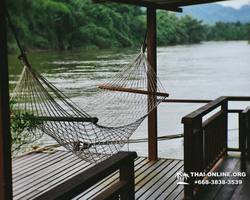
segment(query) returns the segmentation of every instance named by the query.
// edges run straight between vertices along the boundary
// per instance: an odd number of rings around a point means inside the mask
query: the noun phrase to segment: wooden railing
[[[220,97],[191,113],[182,118],[182,122],[184,125],[184,172],[188,174],[191,172],[207,172],[211,170],[217,162],[223,155],[227,155],[227,150],[241,151],[243,154],[243,166],[245,161],[244,157],[246,150],[246,139],[247,135],[246,131],[248,127],[250,111],[248,109],[244,111],[242,110],[228,110],[228,101],[250,101],[250,97]],[[227,130],[228,122],[228,113],[239,113],[239,121],[241,121],[239,128],[240,137],[239,140],[239,149],[229,149],[227,144],[228,138]],[[205,178],[201,176],[197,178],[191,177],[187,180],[189,184],[184,186],[184,195],[185,199],[193,199],[195,189],[197,189],[194,184],[195,180]]]
[[[241,169],[244,170],[246,169],[246,158],[247,156],[250,157],[250,107],[247,107],[246,109],[241,112],[240,111],[239,118],[239,146],[241,153]]]
[[[111,185],[104,191],[99,194],[93,199],[98,200],[102,199],[119,200],[117,199],[126,200],[131,200],[135,199],[134,178],[134,160],[138,155],[134,152],[120,152],[97,164],[83,172],[68,180],[37,197],[36,200],[53,200],[57,199],[64,200],[68,200],[73,198],[84,191],[105,178],[114,172],[120,169],[120,180],[116,182]]]

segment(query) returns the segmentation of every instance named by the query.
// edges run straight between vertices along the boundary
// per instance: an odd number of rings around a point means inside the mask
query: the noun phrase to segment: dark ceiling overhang
[[[156,9],[169,10],[169,11],[182,12],[182,8],[179,7],[194,5],[210,3],[219,2],[218,0],[92,0],[93,4],[101,3],[110,2],[125,4],[137,6],[146,7],[155,7]]]

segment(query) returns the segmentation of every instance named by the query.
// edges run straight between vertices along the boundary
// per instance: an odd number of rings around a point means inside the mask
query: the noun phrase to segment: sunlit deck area
[[[71,153],[64,151],[58,151],[52,154],[42,153],[33,153],[18,157],[13,159],[13,189],[14,199],[34,199],[45,191],[49,190],[63,182],[84,171],[94,165],[80,159]],[[150,161],[145,157],[137,157],[134,161],[135,194],[135,199],[183,199],[183,186],[177,184],[178,180],[175,175],[177,171],[183,171],[183,160],[163,159],[163,158],[156,161]],[[109,186],[114,183],[119,179],[119,172],[117,171],[85,191],[74,199],[92,199]]]

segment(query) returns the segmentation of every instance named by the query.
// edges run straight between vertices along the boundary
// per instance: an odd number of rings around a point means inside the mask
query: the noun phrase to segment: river
[[[170,94],[169,99],[214,99],[220,96],[249,96],[250,74],[250,46],[247,41],[229,41],[225,42],[203,42],[199,44],[170,46],[157,48],[157,56],[158,76],[166,90]],[[123,66],[141,52],[139,47],[131,48],[116,48],[103,50],[75,50],[59,51],[37,52],[28,54],[28,59],[33,67],[81,107],[85,107],[90,101],[98,86],[105,82]],[[168,103],[163,103],[158,106],[158,136],[178,134],[183,132],[183,127],[181,123],[181,118],[204,104]],[[158,142],[159,148],[159,157],[183,159],[183,138]],[[9,66],[10,92],[12,92],[19,77],[22,70],[22,65],[14,53],[9,56]],[[124,150],[137,151],[138,155],[147,156],[147,143],[132,144],[125,145]],[[132,136],[132,139],[147,137],[147,120],[145,120]],[[237,131],[229,131],[229,144],[233,147],[237,146]],[[46,136],[35,143],[42,146],[56,143],[47,136]],[[229,128],[234,130],[238,127],[237,123],[230,123]],[[242,103],[240,108],[245,108],[248,104]],[[233,104],[228,105],[234,108],[239,105]]]

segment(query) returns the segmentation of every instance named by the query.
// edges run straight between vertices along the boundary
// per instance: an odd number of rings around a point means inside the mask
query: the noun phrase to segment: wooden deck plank
[[[34,159],[32,158],[36,159],[36,157],[43,156],[47,156],[44,154],[38,154],[35,152],[31,153],[28,153],[21,155],[18,156],[13,158],[12,161],[12,166],[18,165],[22,160],[26,160],[25,161],[27,160],[27,162],[30,160]]]
[[[151,187],[146,190],[142,196],[137,196],[137,192],[136,195],[136,197],[137,199],[142,198],[140,199],[145,199],[149,197],[155,193],[164,183],[171,175],[171,171],[179,162],[179,160],[171,160],[173,161],[169,163],[165,163],[167,164],[165,168],[162,170],[158,176],[159,176],[159,180],[156,180],[158,181],[154,183]],[[143,187],[142,189],[144,189]]]
[[[119,173],[117,172],[115,172],[106,179],[101,181],[92,187],[87,190],[77,197],[74,199],[87,199],[95,197],[98,193],[102,191],[106,188],[111,184],[118,180],[119,176]],[[139,158],[136,158],[134,163],[135,167],[135,171],[143,165],[145,165],[142,163],[148,162],[146,158],[141,157],[137,157]]]
[[[101,192],[106,189],[109,185],[118,181],[119,179],[119,173],[118,171],[114,173],[109,176],[105,179],[101,181],[95,185],[93,187],[89,188],[87,192],[86,191],[80,195],[81,198],[79,199],[88,199],[92,198],[98,194],[100,192]]]
[[[66,173],[67,171],[72,170],[72,166],[73,164],[75,165],[80,161],[75,158],[77,157],[71,157],[73,158],[67,160],[70,162],[65,164],[59,163],[58,164],[56,169],[52,168],[51,168],[44,170],[39,171],[39,175],[38,173],[35,173],[24,179],[22,179],[19,181],[15,181],[15,185],[13,184],[15,187],[15,192],[18,192],[19,190],[23,191],[32,186],[32,187],[37,186],[43,181],[47,179],[52,176],[60,176],[63,174],[61,173]]]
[[[226,187],[222,185],[221,189],[219,191],[216,195],[214,199],[216,200],[227,199],[231,199],[232,196],[235,191],[235,190],[237,187],[237,185],[233,184],[229,184],[231,185],[227,185]],[[233,170],[233,172],[240,172],[240,159],[237,164]],[[231,180],[229,181],[235,180],[239,180],[243,178],[241,177],[229,177],[225,180]]]
[[[145,169],[143,172],[142,170],[140,174],[137,174],[137,177],[135,179],[135,185],[136,183],[135,191],[136,191],[140,188],[147,183],[147,181],[151,179],[154,174],[153,175],[153,171],[154,171],[165,161],[163,160],[159,160],[157,161],[152,161],[147,165],[143,168]]]
[[[161,199],[166,199],[170,196],[169,195],[173,193],[173,191],[175,191],[178,186],[178,184],[177,184],[179,180],[177,178],[176,180],[175,174],[175,172],[172,177],[169,179],[169,183],[167,187],[167,185],[164,187],[166,187],[164,191],[165,192],[163,192],[156,198]],[[176,171],[176,172],[179,171],[183,171],[183,166]]]
[[[184,198],[184,187],[182,191],[180,192],[182,193],[178,193],[180,194],[173,200],[183,200]],[[182,185],[182,187],[183,187],[183,186]]]
[[[56,154],[50,154],[44,157],[38,157],[37,156],[38,160],[34,160],[34,162],[28,162],[25,166],[25,161],[19,163],[21,164],[17,167],[19,169],[15,169],[14,167],[13,173],[13,177],[14,179],[16,175],[19,179],[25,178],[23,177],[28,176],[30,171],[37,171],[43,168],[45,168],[53,163],[58,162],[58,160],[60,160],[62,156],[66,156],[67,155],[66,153],[62,154],[63,153],[60,153]]]
[[[13,181],[14,199],[32,199],[36,196],[45,191],[56,186],[66,180],[85,170],[93,164],[91,164],[78,158],[74,155],[72,153],[59,151],[53,154],[37,153],[33,153],[19,158],[13,159]],[[177,171],[183,171],[183,160],[161,159],[157,161],[150,161],[144,157],[138,157],[135,161],[135,193],[136,199],[143,200],[150,199],[174,199],[179,200],[184,198],[183,185],[177,185],[178,180],[175,176]],[[247,176],[242,178],[243,184],[241,185],[214,185],[204,186],[196,193],[196,199],[213,199],[218,200],[249,199],[250,195],[249,184],[250,186],[250,177]],[[119,173],[116,172],[94,186],[74,199],[90,199],[95,196],[101,191],[106,188],[112,183],[119,179]],[[217,168],[215,171],[220,172],[241,172],[240,167],[240,158],[227,156],[224,160]],[[228,180],[239,180],[241,177],[213,177],[213,179],[223,180],[224,178]],[[247,168],[247,173],[250,174],[250,167]]]
[[[49,156],[43,153],[42,154],[36,153],[32,153],[27,155],[20,157],[22,158],[18,158],[18,163],[15,157],[13,160],[12,158],[13,162],[12,160],[13,171],[22,171],[22,168],[26,168],[27,166],[31,165],[36,162],[44,158],[45,157]]]
[[[158,187],[156,191],[146,199],[156,199],[160,196],[161,196],[162,192],[163,194],[164,192],[176,179],[175,175],[177,171],[180,171],[183,166],[183,163],[179,161],[174,167],[169,170],[171,171],[167,171],[169,172],[163,176],[161,180],[157,183],[156,184]]]
[[[146,177],[144,180],[145,184],[144,185],[141,183],[136,185],[135,189],[137,198],[139,198],[149,190],[161,177],[161,171],[165,169],[172,161],[173,160],[163,160],[162,164],[157,168],[153,171],[152,171],[151,175]]]
[[[79,165],[75,168],[74,169],[72,165],[73,170],[71,169],[70,168],[68,172],[61,175],[58,174],[58,175],[51,177],[50,177],[44,181],[41,182],[38,189],[40,191],[44,191],[56,186],[57,185],[64,181],[65,181],[81,172],[85,170],[89,167],[91,166],[91,164],[86,162],[84,163],[79,163]]]
[[[87,169],[91,164],[78,158],[71,153],[59,151],[53,154],[34,153],[13,159],[13,181],[14,199],[32,199],[41,193],[49,189],[54,187],[64,181]],[[145,157],[139,157],[135,159],[135,186],[138,199],[146,199],[153,194],[152,188],[155,188],[155,182],[163,181],[168,176],[173,177],[175,176],[170,174],[176,172],[172,169],[179,165],[183,165],[183,161],[168,159],[160,159],[157,161],[150,161]],[[76,199],[90,199],[97,195],[100,192],[119,179],[119,172],[116,172],[111,175],[80,195]],[[182,192],[180,188],[179,190],[174,191],[170,194],[176,194],[173,196],[178,196]],[[161,175],[168,174],[162,180]]]
[[[91,165],[90,164],[90,163],[85,162],[74,156],[74,157],[78,159],[74,162],[68,162],[68,165],[65,158],[56,162],[51,165],[47,166],[47,168],[44,168],[38,171],[36,171],[30,176],[30,180],[26,181],[28,182],[23,183],[24,187],[19,189],[14,187],[14,195],[17,199],[22,197],[22,195],[35,194],[40,192],[50,187],[60,183],[60,181],[62,181],[84,170]],[[66,165],[63,169],[61,165],[60,165],[60,161]],[[67,156],[72,156],[72,153]],[[20,192],[16,194],[15,193],[15,192]]]
[[[177,187],[171,192],[172,193],[168,195],[166,199],[167,200],[179,199],[183,199],[184,197],[184,186],[182,185],[177,185]]]
[[[195,196],[199,199],[209,200],[214,199],[221,189],[222,189],[223,185],[224,184],[216,184],[212,185],[210,184],[208,185],[203,185],[199,190]],[[224,159],[216,169],[215,171],[218,172],[233,172],[240,161],[239,158],[230,157],[229,155],[229,157],[225,157]],[[229,177],[210,177],[209,180],[225,180]],[[205,194],[207,195],[204,195]]]
[[[233,199],[242,200],[250,199],[250,191],[249,187],[250,183],[250,169],[249,160],[248,162],[248,167],[246,171],[247,176],[242,178],[241,181],[242,179],[242,184],[238,185],[237,186],[231,198],[233,200]]]
[[[25,168],[21,168],[22,170],[15,173],[13,173],[13,179],[14,177],[16,182],[20,180],[22,180],[29,179],[31,175],[41,171],[44,170],[51,168],[53,165],[58,163],[66,158],[67,154],[59,154],[58,157],[55,154],[54,156],[50,155],[45,159],[44,159],[39,162],[35,163],[32,165],[27,165],[27,167]],[[13,172],[15,172],[14,170]]]

